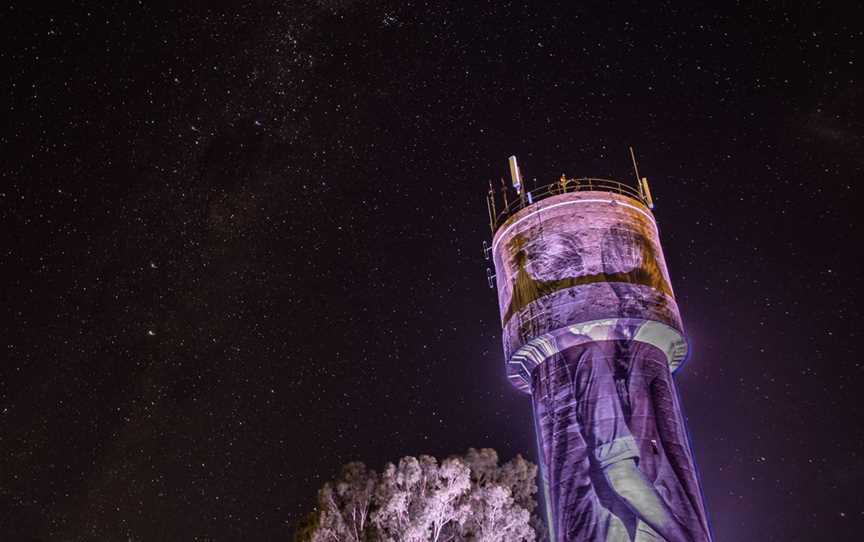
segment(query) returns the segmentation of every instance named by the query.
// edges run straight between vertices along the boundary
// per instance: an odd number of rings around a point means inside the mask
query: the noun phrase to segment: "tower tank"
[[[672,373],[681,366],[689,350],[663,253],[646,179],[639,179],[638,189],[609,179],[568,179],[528,192],[523,188],[515,157],[510,157],[516,193],[500,213],[495,212],[495,194],[490,190],[490,219],[494,234],[491,249],[494,263],[507,377],[519,391],[531,393],[550,540],[556,541],[634,540],[707,541],[711,539],[700,487]]]

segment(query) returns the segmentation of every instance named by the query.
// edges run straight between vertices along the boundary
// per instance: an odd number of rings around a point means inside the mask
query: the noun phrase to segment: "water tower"
[[[485,250],[493,256],[495,272],[487,271],[491,285],[497,285],[507,377],[518,390],[531,395],[550,539],[555,542],[654,540],[707,542],[711,539],[699,482],[672,374],[687,357],[688,347],[663,254],[648,181],[636,174],[636,187],[613,180],[562,176],[556,183],[527,190],[515,157],[510,158],[512,188],[490,189],[488,202],[493,241]]]

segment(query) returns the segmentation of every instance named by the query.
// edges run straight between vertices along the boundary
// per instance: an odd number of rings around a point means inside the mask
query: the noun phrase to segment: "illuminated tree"
[[[296,538],[303,541],[320,542],[532,542],[536,539],[531,513],[536,506],[536,466],[518,456],[499,468],[497,453],[492,449],[471,450],[464,456],[454,456],[439,462],[431,456],[405,457],[396,464],[387,464],[380,475],[368,469],[361,463],[351,463],[345,466],[338,480],[328,483],[319,491],[317,511]]]
[[[360,542],[366,539],[370,511],[377,480],[376,472],[367,469],[361,462],[352,462],[344,466],[340,477],[336,482],[325,484],[318,496],[319,506],[318,523],[311,536],[312,542]]]

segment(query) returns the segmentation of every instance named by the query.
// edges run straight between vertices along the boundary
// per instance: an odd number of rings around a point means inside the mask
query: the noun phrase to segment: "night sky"
[[[3,540],[288,540],[296,521],[313,508],[315,491],[347,461],[360,460],[377,469],[403,455],[460,453],[471,447],[495,447],[504,459],[520,452],[536,460],[530,402],[505,381],[496,294],[487,287],[481,242],[491,239],[484,200],[489,181],[508,175],[506,157],[517,154],[530,187],[567,175],[633,179],[626,146],[633,145],[653,189],[666,258],[693,352],[678,379],[715,535],[719,541],[859,541],[864,524],[864,363],[861,356],[861,185],[864,181],[863,9],[837,5],[656,3],[370,2],[322,0],[275,3],[183,4],[59,3],[49,10],[18,1],[2,8],[3,122],[0,151],[3,281],[0,380],[0,530]]]

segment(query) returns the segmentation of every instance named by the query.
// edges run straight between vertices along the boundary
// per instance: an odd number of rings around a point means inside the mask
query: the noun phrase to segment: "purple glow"
[[[508,377],[518,389],[531,393],[551,538],[556,541],[632,540],[655,535],[671,542],[707,542],[711,539],[697,473],[671,372],[686,359],[688,350],[653,216],[643,204],[623,195],[595,191],[562,194],[546,198],[516,213],[499,228],[493,244]]]

